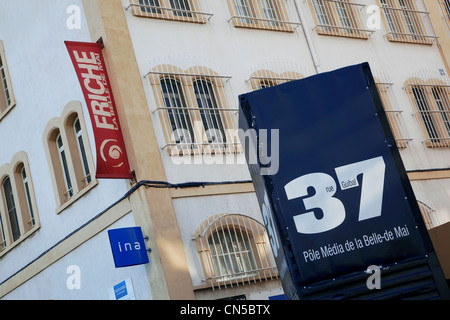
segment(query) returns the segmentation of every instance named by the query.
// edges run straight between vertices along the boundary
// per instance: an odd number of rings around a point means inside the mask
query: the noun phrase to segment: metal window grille
[[[397,102],[395,96],[392,91],[392,83],[382,82],[377,82],[376,85],[385,111],[393,134],[398,148],[405,148],[412,139],[409,136],[405,125],[402,116],[403,111],[399,110]]]
[[[366,29],[364,22],[368,19],[365,15],[365,4],[357,3],[352,0],[343,1],[341,0],[311,0],[317,19],[317,24],[314,29],[320,34],[359,38],[367,39],[374,30]]]
[[[424,142],[427,147],[450,147],[450,83],[447,78],[446,82],[433,78],[425,82],[423,81],[416,81],[407,85],[407,89],[412,103],[415,107],[415,111],[414,116],[419,126],[422,130],[424,138]]]
[[[263,225],[259,222],[249,217],[243,215],[231,214],[222,214],[211,217],[204,222],[196,232],[194,237],[203,265],[205,276],[203,280],[213,288],[218,287],[219,289],[237,286],[256,282],[265,281],[278,278],[278,273],[274,259],[270,249],[266,231]]]
[[[429,206],[423,202],[418,200],[418,205],[426,226],[428,230],[432,228],[440,225],[438,218],[436,214],[436,211]]]
[[[127,10],[131,8],[132,15],[145,17],[179,21],[199,23],[206,23],[214,15],[208,11],[207,0],[130,0],[129,4],[125,9]]]
[[[169,65],[161,65],[146,75],[151,82],[154,94],[156,108],[153,112],[160,121],[164,137],[163,149],[168,149],[171,155],[186,155],[222,153],[238,153],[242,151],[236,132],[238,128],[237,118],[238,110],[235,106],[234,97],[229,82],[230,77],[220,75],[205,67],[195,67],[186,72]]]
[[[8,176],[4,181],[3,184],[3,189],[8,213],[9,223],[11,229],[13,240],[14,241],[18,240],[20,236],[20,231],[16,208],[14,198],[13,192],[10,179]]]
[[[450,28],[450,0],[441,0],[441,5],[444,16],[446,21]]]
[[[419,9],[418,8],[418,2],[413,0],[380,0],[381,8],[387,23],[388,31],[387,36],[390,41],[407,42],[428,44],[432,44],[433,40],[437,38],[429,17],[429,12]]]
[[[304,78],[306,76],[314,75],[316,72],[308,69],[310,68],[283,60],[281,61],[268,61],[262,64],[257,65],[253,67],[249,78],[245,81],[250,85],[252,90],[256,90],[265,88]]]
[[[292,32],[296,30],[300,23],[294,11],[294,4],[292,0],[285,1],[281,0],[232,0],[231,11],[231,17],[228,21],[232,21],[233,25],[237,27],[242,27],[262,29]]]
[[[289,71],[279,74],[267,69],[260,69],[253,73],[247,81],[249,82],[254,90],[266,88],[270,87],[294,80],[300,79],[304,76],[297,72],[293,71]]]

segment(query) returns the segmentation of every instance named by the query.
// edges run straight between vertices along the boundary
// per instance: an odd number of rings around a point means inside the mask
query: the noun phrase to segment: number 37
[[[335,228],[341,224],[345,219],[346,214],[344,204],[338,199],[333,197],[337,189],[335,180],[328,174],[318,172],[305,175],[297,178],[286,184],[285,189],[288,200],[305,197],[303,201],[306,210],[311,210],[316,208],[321,209],[324,216],[318,219],[313,211],[308,211],[293,217],[296,228],[298,233],[309,234],[314,234],[324,232]],[[360,221],[370,219],[381,215],[383,195],[385,170],[385,164],[382,156],[335,168],[336,173],[341,191],[359,186],[357,176],[362,174],[361,198],[360,203],[358,219]],[[311,187],[316,191],[313,196],[308,197],[307,189]]]

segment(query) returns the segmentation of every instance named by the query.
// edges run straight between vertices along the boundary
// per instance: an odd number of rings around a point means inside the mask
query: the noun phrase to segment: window
[[[206,23],[211,18],[212,14],[207,12],[207,0],[130,0],[130,4],[126,9],[131,8],[132,14],[136,16],[161,19],[179,21],[198,23]]]
[[[430,21],[428,12],[418,9],[416,0],[379,0],[383,14],[384,21],[387,31],[388,29],[387,38],[389,41],[404,42],[423,44],[432,44],[434,38],[436,38]]]
[[[447,24],[449,27],[450,29],[450,0],[439,0],[439,2],[441,6],[444,17],[445,21],[446,19]]]
[[[80,159],[82,166],[84,176],[82,180],[83,187],[90,183],[92,180],[88,159],[86,151],[84,139],[79,118],[78,119],[78,116],[74,122],[74,130],[77,143],[78,147],[78,151],[80,155]]]
[[[292,6],[294,5],[292,1],[274,0],[228,0],[228,5],[230,10],[231,16],[230,20],[235,27],[260,29],[280,31],[290,32],[294,32],[296,28],[300,25],[299,21],[295,20]]]
[[[23,152],[18,152],[13,158],[10,163],[2,165],[0,169],[0,257],[33,232],[39,228],[39,221],[32,183],[30,176],[27,155]]]
[[[368,39],[373,30],[364,29],[364,22],[367,18],[361,15],[366,4],[356,3],[352,0],[310,0],[311,11],[315,13],[314,18],[317,26],[314,28],[318,34],[325,35],[348,37],[364,39]]]
[[[30,191],[30,183],[24,165],[20,171],[20,174],[22,179],[22,183],[21,187],[23,188],[19,194],[22,194],[25,198],[26,203],[26,207],[22,209],[24,209],[28,211],[28,215],[29,221],[28,219],[27,223],[31,229],[36,223],[36,221],[33,210],[32,199]]]
[[[265,280],[276,279],[278,275],[274,259],[272,255],[265,228],[261,223],[247,216],[234,214],[219,214],[204,221],[195,233],[195,239],[197,247],[203,267],[205,276],[204,281],[209,285],[213,287],[224,287],[231,286],[242,283],[242,284]]]
[[[73,196],[73,190],[68,167],[66,155],[63,144],[61,135],[60,133],[57,137],[56,141],[56,145],[58,152],[62,173],[64,179],[65,185],[64,199],[67,200],[71,197]]]
[[[264,69],[259,69],[252,74],[249,79],[250,84],[253,90],[256,90],[271,87],[277,85],[294,80],[304,78],[299,72],[289,71],[283,72],[279,74],[270,70]]]
[[[216,100],[211,82],[201,79],[194,81],[194,91],[197,103],[197,105],[200,110],[200,114],[202,121],[203,126],[209,143],[226,143],[226,136],[221,117]]]
[[[427,230],[429,230],[434,227],[438,226],[440,224],[435,210],[433,209],[428,205],[423,202],[418,200],[417,202],[422,216],[426,226]]]
[[[7,66],[6,61],[6,54],[3,45],[3,43],[0,39],[0,120],[15,106],[15,100],[14,95],[12,90],[12,86]]]
[[[406,89],[415,108],[415,117],[422,130],[424,137],[424,141],[427,147],[450,147],[450,85],[438,80],[432,79],[426,82],[419,79],[413,79],[407,83]]]
[[[215,72],[205,67],[194,67],[185,71],[170,65],[161,65],[152,69],[147,75],[151,83],[156,105],[156,113],[160,121],[164,137],[164,144],[163,149],[168,149],[171,155],[189,154],[228,153],[240,152],[240,147],[235,132],[237,128],[237,120],[236,116],[238,111],[233,105],[233,97],[228,81],[230,77],[219,75]]]
[[[5,199],[6,205],[7,216],[11,230],[13,241],[18,240],[20,236],[20,232],[16,209],[14,197],[12,189],[11,182],[8,176],[4,181],[2,185]]]
[[[43,139],[54,189],[57,206],[57,212],[61,211],[79,198],[86,192],[97,184],[90,169],[94,167],[89,143],[85,134],[86,130],[82,115],[81,103],[74,101],[65,106],[61,117],[50,120],[44,132]]]
[[[408,138],[408,134],[402,118],[402,112],[398,109],[396,100],[394,95],[392,91],[392,83],[376,81],[376,86],[386,114],[392,132],[398,148],[406,148],[408,144],[412,139]]]

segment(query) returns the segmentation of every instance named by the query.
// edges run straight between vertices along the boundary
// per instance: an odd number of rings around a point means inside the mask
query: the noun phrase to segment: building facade
[[[241,145],[237,136],[239,94],[367,61],[371,67],[398,146],[427,226],[431,230],[450,222],[450,83],[448,65],[448,14],[446,1],[398,0],[342,1],[320,0],[173,0],[39,0],[7,0],[0,4],[0,69],[2,77],[0,100],[0,166],[2,243],[0,247],[0,296],[4,299],[109,299],[112,287],[130,278],[136,299],[216,299],[227,298],[266,299],[283,293],[272,253]],[[83,95],[63,41],[99,42],[102,46],[134,179],[126,180],[99,179],[95,177],[95,151],[93,131]],[[108,229],[141,226],[149,251],[149,264],[115,269],[108,238]],[[14,14],[20,8],[23,13],[19,20]]]

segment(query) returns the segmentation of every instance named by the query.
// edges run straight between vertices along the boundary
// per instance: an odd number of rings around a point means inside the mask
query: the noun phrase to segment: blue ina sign
[[[136,265],[148,263],[149,261],[147,252],[141,228],[139,227],[130,227],[128,228],[124,228],[108,230],[108,234],[115,265],[116,268],[118,268]]]

